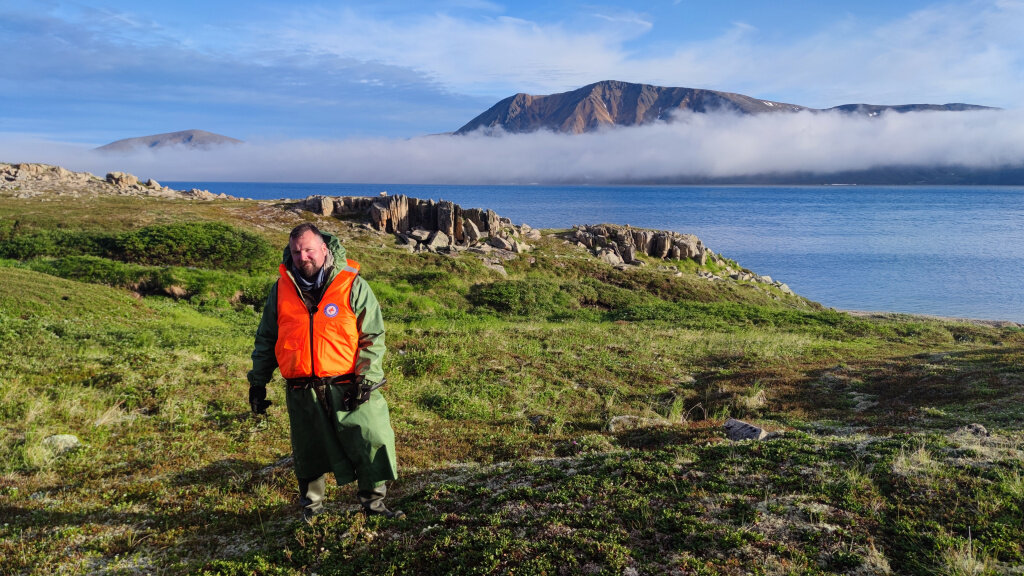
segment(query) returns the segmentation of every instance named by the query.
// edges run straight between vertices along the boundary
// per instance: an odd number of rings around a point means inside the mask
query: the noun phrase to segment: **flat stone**
[[[507,272],[505,268],[500,264],[493,263],[489,263],[485,262],[484,265],[489,268],[497,272],[503,276],[507,276]]]
[[[764,438],[768,435],[767,431],[754,425],[738,420],[730,418],[723,424],[728,438],[733,441],[748,440],[760,440]]]
[[[412,238],[419,242],[426,242],[431,235],[431,231],[420,227],[415,228],[417,229],[412,230],[409,234]]]

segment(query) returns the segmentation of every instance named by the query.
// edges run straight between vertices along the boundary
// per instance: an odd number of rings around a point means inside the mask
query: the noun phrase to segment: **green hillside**
[[[719,271],[690,261],[667,261],[616,270],[564,239],[565,231],[546,230],[531,252],[503,262],[504,276],[473,254],[412,253],[358,222],[318,216],[283,202],[181,200],[110,195],[0,199],[0,574],[608,574],[1024,574],[1024,332],[1018,327],[894,315],[855,317],[753,282],[709,281],[696,273]],[[387,324],[386,395],[397,437],[400,475],[388,500],[408,515],[397,522],[357,514],[353,486],[330,487],[327,514],[306,525],[297,509],[281,380],[270,383],[268,418],[250,416],[245,376],[256,326],[289,229],[306,219],[339,236],[380,299]],[[772,432],[765,440],[731,442],[722,427],[728,417],[754,423]],[[75,435],[81,446],[63,453],[50,444],[55,435]]]

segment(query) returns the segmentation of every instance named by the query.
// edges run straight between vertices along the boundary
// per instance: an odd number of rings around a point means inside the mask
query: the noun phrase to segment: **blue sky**
[[[314,141],[412,137],[455,130],[499,100],[518,92],[541,94],[560,92],[605,79],[720,90],[815,107],[861,102],[885,104],[963,102],[1017,109],[1024,91],[1024,1],[1014,0],[936,2],[743,0],[713,2],[689,0],[555,2],[464,0],[446,2],[208,1],[147,2],[116,0],[47,1],[0,0],[0,49],[5,64],[0,85],[0,132],[7,142],[20,138],[97,146],[121,138],[194,128],[204,129],[249,141]]]

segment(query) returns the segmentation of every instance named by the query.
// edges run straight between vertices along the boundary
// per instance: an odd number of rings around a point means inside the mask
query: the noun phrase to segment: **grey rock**
[[[472,222],[481,233],[487,229],[487,220],[484,211],[478,208],[463,209],[463,215],[464,219]]]
[[[462,234],[461,218],[456,217],[458,212],[462,212],[455,204],[449,201],[442,201],[437,204],[437,218],[436,229],[446,235],[447,237],[456,238]]]
[[[511,243],[507,240],[499,236],[493,236],[487,241],[490,245],[501,250],[512,251],[513,247]]]
[[[494,235],[501,229],[500,218],[496,213],[491,210],[487,210],[484,214],[485,220],[485,230]]]
[[[512,240],[511,243],[512,247],[512,251],[516,253],[524,253],[528,252],[533,248],[528,244],[516,240]]]
[[[488,268],[493,270],[497,272],[503,276],[507,276],[507,272],[505,268],[501,264],[497,263],[489,262],[484,262],[484,265]]]
[[[463,229],[466,239],[470,244],[474,244],[480,241],[482,235],[476,223],[471,219],[465,218],[463,222]]]
[[[319,215],[332,215],[334,212],[334,202],[332,198],[318,195],[307,197],[303,202],[303,207],[307,210]]]
[[[633,244],[628,244],[619,247],[619,254],[623,262],[627,264],[632,264],[637,262],[636,257],[636,248]]]
[[[983,424],[973,423],[958,429],[958,432],[970,434],[981,437],[988,437],[991,435]]]
[[[42,445],[50,450],[57,455],[61,455],[77,449],[81,446],[81,442],[76,436],[68,434],[51,435],[42,441]]]
[[[448,248],[451,244],[451,238],[442,231],[438,230],[431,233],[429,237],[424,244],[426,248],[432,251],[443,248]]]
[[[624,263],[621,257],[613,250],[607,248],[603,248],[598,252],[598,256],[602,261],[614,266],[620,265]]]
[[[417,228],[409,232],[409,236],[418,242],[426,242],[430,237],[432,232],[424,228]]]
[[[742,421],[730,418],[723,424],[728,438],[733,441],[748,440],[760,440],[765,438],[768,434],[764,429]]]
[[[138,184],[138,178],[132,174],[118,171],[115,172],[111,172],[106,175],[106,181],[111,184],[120,188],[128,188]]]

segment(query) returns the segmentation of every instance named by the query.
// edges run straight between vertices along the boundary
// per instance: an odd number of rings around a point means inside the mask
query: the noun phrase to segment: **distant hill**
[[[948,111],[955,112],[962,111],[995,110],[995,108],[977,105],[958,103],[951,103],[942,105],[932,104],[881,105],[861,104],[849,104],[837,106],[827,109],[837,111],[874,116],[884,112],[889,112],[902,113],[924,111]]]
[[[479,129],[499,129],[514,133],[532,132],[543,129],[564,133],[579,134],[610,126],[636,126],[669,119],[671,111],[684,110],[701,113],[723,110],[747,114],[780,113],[806,111],[820,112],[825,111],[792,104],[760,99],[734,93],[679,87],[664,87],[615,81],[601,81],[569,92],[547,95],[532,95],[521,93],[502,100],[457,130],[455,134],[466,134]],[[892,106],[861,104],[849,104],[827,109],[843,112],[870,115],[876,115],[884,111],[903,112],[922,110],[962,111],[986,109],[986,107],[966,104],[915,104]]]
[[[95,150],[106,152],[129,152],[144,148],[153,149],[158,149],[177,146],[204,149],[230,144],[237,144],[243,141],[234,138],[201,130],[187,130],[118,140],[97,148]]]

